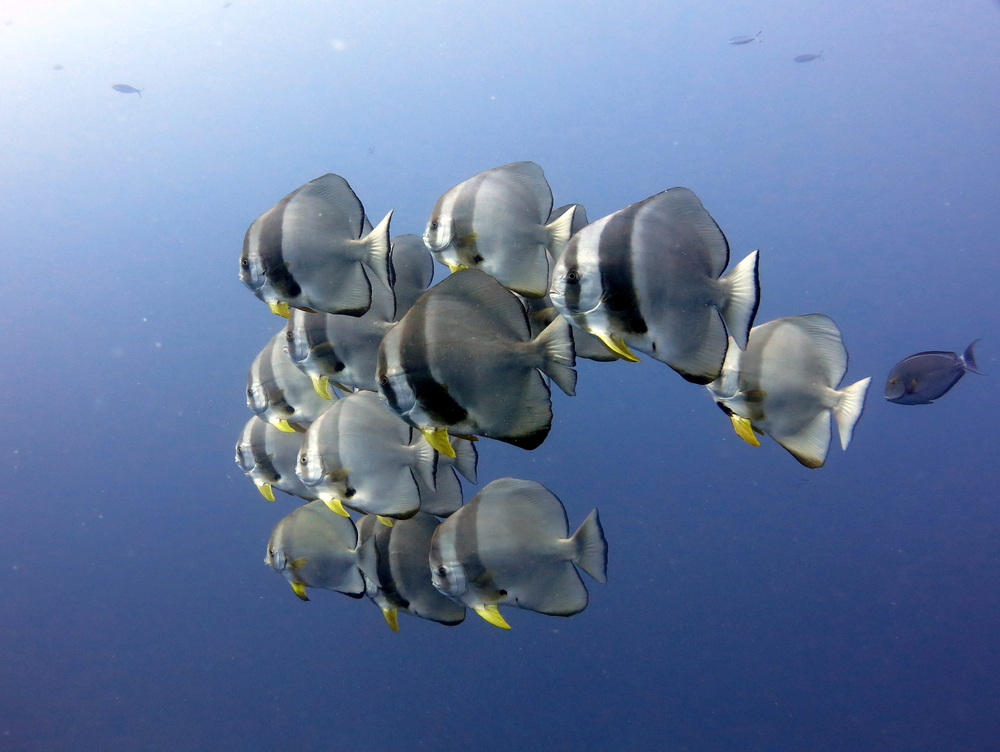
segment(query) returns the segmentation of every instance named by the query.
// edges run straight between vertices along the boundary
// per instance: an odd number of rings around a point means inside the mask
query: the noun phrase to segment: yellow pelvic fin
[[[733,427],[737,435],[749,444],[759,447],[761,445],[754,432],[751,422],[747,419],[732,413],[730,416]]]
[[[257,485],[258,490],[264,497],[266,499],[271,502],[275,501],[274,493],[270,484],[262,483]]]
[[[308,601],[309,599],[305,592],[306,588],[304,583],[296,581],[291,583],[291,586],[296,595],[303,601]]]
[[[294,571],[299,571],[308,561],[307,557],[300,557],[287,563],[289,567],[290,566]]]
[[[350,516],[339,499],[323,499],[324,502],[330,510],[339,515],[346,517]]]
[[[441,453],[451,458],[456,458],[456,454],[454,449],[451,444],[447,430],[444,428],[428,428],[424,429],[420,429],[428,443],[435,449]]]
[[[386,622],[393,632],[399,633],[397,614],[397,608],[382,607],[382,612]]]
[[[630,349],[621,338],[611,336],[603,334],[595,334],[605,346],[622,359],[631,362],[640,362],[640,359],[632,353]]]
[[[326,399],[332,399],[329,391],[328,384],[329,379],[325,376],[312,376],[312,382],[315,392],[320,396]]]
[[[456,264],[448,263],[447,265],[450,271],[450,272],[454,273],[461,270],[470,268],[464,264]]]
[[[385,516],[376,515],[377,520],[384,525],[391,528],[394,524],[394,519]]]
[[[290,319],[290,312],[288,304],[283,302],[269,302],[268,304],[271,312],[286,319]]]
[[[295,430],[286,419],[282,419],[272,424],[273,425],[280,430],[287,433],[291,433],[295,432]]]
[[[498,608],[495,604],[475,606],[474,610],[484,619],[495,626],[505,629],[512,629],[500,614]]]

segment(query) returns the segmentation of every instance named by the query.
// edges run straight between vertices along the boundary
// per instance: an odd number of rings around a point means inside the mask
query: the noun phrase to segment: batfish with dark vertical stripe
[[[806,467],[817,468],[824,464],[831,440],[831,414],[836,421],[841,445],[846,451],[863,408],[870,377],[842,389],[837,388],[847,371],[848,357],[839,329],[830,318],[821,313],[777,319],[753,328],[745,352],[731,346],[720,379],[707,386],[716,402],[729,416],[738,435],[752,445],[760,446],[754,432],[768,434]]]
[[[513,163],[485,171],[447,191],[438,201],[427,224],[424,241],[433,254],[453,272],[465,268],[479,269],[491,275],[508,288],[528,298],[542,298],[547,292],[550,269],[550,257],[558,257],[571,235],[574,213],[571,207],[548,225],[552,204],[552,193],[541,168],[532,161]]]
[[[570,537],[566,512],[560,500],[545,487],[534,481],[503,478],[489,484],[466,505],[442,522],[433,536],[429,558],[433,585],[441,592],[475,611],[490,623],[503,628],[510,628],[498,611],[499,606],[516,607],[550,615],[569,616],[581,612],[588,604],[588,593],[575,564],[599,582],[606,582],[608,548],[597,510],[593,510],[576,532]]]
[[[236,462],[268,501],[274,501],[274,488],[306,500],[314,500],[319,498],[295,475],[304,433],[287,433],[255,416],[246,423],[236,446]]]
[[[370,273],[387,288],[391,289],[389,226],[392,211],[368,234],[364,235],[366,220],[362,204],[345,179],[335,174],[328,173],[298,188],[253,222],[246,233],[240,263],[240,278],[249,289],[275,312],[286,316],[290,307],[359,316],[369,309],[371,302]]]
[[[381,610],[387,623],[394,632],[399,632],[397,613],[402,612],[451,626],[461,623],[465,617],[465,607],[440,593],[432,584],[428,560],[432,537],[439,523],[433,515],[422,512],[409,519],[397,522],[390,528],[382,524],[371,514],[358,521],[358,533],[361,541],[367,542],[369,538],[374,538],[374,556],[369,558],[374,565],[370,570],[369,565],[362,568],[366,581],[366,593]]]
[[[542,373],[550,376],[568,395],[574,394],[576,380],[574,347],[567,322],[557,319],[533,340],[524,308],[516,296],[485,272],[471,269],[457,271],[426,292],[383,340],[378,357],[379,392],[391,409],[424,434],[435,449],[454,457],[447,433],[484,436],[532,450],[543,442],[549,431],[552,417],[550,392]]]
[[[578,327],[600,338],[611,350],[627,360],[637,360],[631,347],[664,362],[692,383],[706,384],[718,378],[728,346],[727,330],[739,347],[744,348],[759,302],[758,259],[756,250],[723,277],[730,256],[726,237],[692,191],[685,188],[673,188],[595,221],[574,235],[554,268],[550,298],[559,312]]]
[[[309,377],[303,373],[292,363],[284,349],[286,334],[284,328],[275,334],[254,360],[248,373],[247,392],[247,405],[260,418],[286,432],[298,431],[302,432],[328,408],[330,402],[317,394]]]
[[[297,596],[303,600],[309,600],[305,588],[320,588],[340,592],[356,598],[364,597],[365,585],[360,565],[373,555],[374,542],[359,546],[356,528],[350,518],[338,515],[329,510],[322,501],[314,501],[297,508],[278,523],[273,530],[269,541],[265,563],[288,580]]]

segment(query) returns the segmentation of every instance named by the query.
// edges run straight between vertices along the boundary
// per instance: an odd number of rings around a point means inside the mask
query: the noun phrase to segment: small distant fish
[[[822,52],[815,54],[808,53],[804,54],[801,54],[793,58],[793,62],[802,63],[809,62],[821,58]]]
[[[747,44],[756,40],[759,41],[759,38],[762,32],[758,30],[758,33],[754,36],[739,36],[729,39],[728,43],[732,45],[742,45]]]
[[[467,269],[455,272],[426,292],[383,340],[379,349],[377,377],[381,396],[393,411],[421,432],[435,449],[454,458],[448,433],[479,435],[533,450],[543,442],[551,427],[552,410],[549,389],[542,376],[543,371],[567,394],[574,395],[576,380],[574,349],[568,323],[557,319],[533,339],[524,309],[516,295],[481,270]]]
[[[137,94],[141,97],[141,90],[129,85],[125,84],[114,84],[111,88],[120,93],[129,94],[133,93]]]
[[[56,71],[65,69],[63,68],[65,67],[61,64],[56,63],[52,65],[51,69]]]
[[[567,211],[550,223],[552,194],[541,167],[530,161],[509,164],[486,171],[457,185],[439,198],[429,219],[423,238],[430,251],[453,272],[465,268],[481,269],[509,289],[529,298],[542,298],[546,293],[550,269],[549,256],[557,258],[571,235],[573,212]]]
[[[314,501],[297,508],[278,523],[273,530],[268,545],[265,563],[288,580],[295,594],[302,600],[308,600],[306,587],[334,590],[356,598],[364,597],[365,583],[360,567],[374,554],[374,541],[359,546],[356,528],[350,518],[334,514],[322,501]]]
[[[588,602],[588,592],[574,564],[602,584],[607,578],[607,544],[597,511],[593,510],[574,535],[569,536],[567,513],[560,500],[545,487],[534,481],[503,478],[489,484],[466,505],[440,524],[433,536],[429,556],[432,583],[441,593],[474,610],[483,618],[498,627],[510,628],[498,611],[499,606],[517,607],[549,615],[570,616],[583,610]]]
[[[319,498],[295,474],[303,441],[304,433],[288,433],[254,416],[246,424],[236,445],[236,462],[268,501],[275,501],[274,488],[309,501]]]
[[[886,399],[891,402],[904,405],[919,405],[930,404],[944,395],[969,371],[980,374],[974,356],[975,339],[966,349],[961,357],[956,352],[933,351],[921,352],[907,357],[895,365],[889,375],[885,389]]]
[[[367,564],[362,569],[366,579],[366,593],[381,610],[386,621],[394,633],[399,631],[397,615],[399,611],[451,626],[461,623],[465,617],[465,607],[440,593],[431,582],[428,560],[432,537],[440,522],[432,515],[422,512],[410,519],[398,521],[391,527],[386,526],[369,514],[358,522],[359,539],[364,542],[374,537],[375,556],[371,558],[374,568],[370,570]]]
[[[286,432],[303,432],[332,404],[314,391],[312,380],[294,365],[284,350],[285,329],[275,334],[254,360],[248,372],[247,391],[247,405],[260,418]]]
[[[866,378],[841,389],[837,389],[847,370],[848,357],[839,329],[830,318],[821,313],[777,319],[752,328],[745,351],[730,347],[719,379],[707,386],[716,402],[729,417],[738,436],[754,446],[761,446],[754,433],[768,434],[806,467],[819,468],[824,464],[831,440],[831,414],[835,418],[842,448],[846,450],[851,440],[854,427],[861,415],[870,378]]]
[[[227,8],[231,6],[232,6],[232,2],[227,2],[222,5],[222,8]]]

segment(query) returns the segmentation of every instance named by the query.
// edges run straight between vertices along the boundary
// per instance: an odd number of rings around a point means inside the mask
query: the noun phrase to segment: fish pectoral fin
[[[321,397],[328,400],[332,399],[328,388],[329,378],[325,376],[313,376],[311,380],[315,392]]]
[[[750,445],[759,447],[761,445],[754,432],[755,430],[749,420],[735,414],[730,415],[731,421],[736,434]]]
[[[441,453],[451,458],[456,458],[456,454],[454,449],[451,444],[447,429],[443,428],[425,428],[420,430],[427,441],[432,447]]]
[[[453,273],[470,268],[467,265],[458,263],[460,264],[447,263],[450,272]]]
[[[288,562],[288,566],[292,568],[294,571],[298,571],[302,569],[308,561],[307,557],[301,557]]]
[[[295,582],[291,582],[291,586],[296,595],[303,601],[309,601],[306,591],[305,584],[302,582],[297,581]]]
[[[510,625],[506,622],[500,614],[497,606],[493,604],[488,605],[479,605],[474,607],[475,612],[489,623],[504,629],[511,629]]]
[[[287,319],[290,319],[290,312],[288,304],[283,302],[269,302],[268,305],[272,313]]]
[[[258,490],[265,499],[271,502],[275,501],[274,493],[270,484],[265,483],[261,483],[256,486]]]
[[[399,633],[398,618],[398,612],[396,608],[383,607],[382,612],[386,622],[392,631],[396,633]]]
[[[376,515],[377,520],[382,524],[387,527],[393,527],[394,521],[392,518],[380,515]]]
[[[324,502],[331,511],[339,515],[346,517],[350,516],[339,499],[323,499]]]
[[[621,338],[611,336],[604,334],[595,334],[606,347],[622,359],[631,362],[640,362],[640,359],[632,353],[630,349]]]

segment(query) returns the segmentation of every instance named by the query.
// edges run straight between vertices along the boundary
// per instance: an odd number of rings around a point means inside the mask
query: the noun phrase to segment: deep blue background
[[[0,3],[0,531],[0,750],[694,750],[970,750],[1000,745],[1000,525],[996,428],[1000,78],[1000,6],[983,0],[772,2],[335,2],[317,0],[144,3],[25,0]],[[611,546],[610,583],[590,584],[591,606],[568,621],[514,610],[506,633],[474,617],[452,629],[406,617],[394,635],[371,604],[320,591],[305,605],[261,562],[269,530],[295,501],[264,502],[232,461],[233,445],[247,417],[243,393],[248,363],[281,323],[237,281],[237,257],[247,224],[297,185],[331,170],[347,177],[375,219],[394,207],[393,233],[420,232],[438,195],[483,169],[523,158],[543,165],[558,203],[582,201],[593,219],[677,184],[693,189],[726,232],[737,260],[759,246],[764,299],[757,320],[820,311],[837,320],[852,358],[848,381],[874,376],[868,404],[848,453],[834,447],[825,468],[809,472],[768,439],[760,450],[741,443],[706,393],[657,363],[581,364],[578,397],[555,396],[556,424],[548,442],[534,453],[480,441],[482,481],[508,475],[539,480],[564,500],[574,526],[598,505]],[[885,375],[898,358],[922,349],[960,350],[978,336],[982,377],[970,375],[936,406],[900,408],[881,398]],[[760,30],[762,41],[737,48],[726,40]],[[143,87],[143,98],[114,93],[113,82]],[[795,65],[793,55],[823,50],[823,60]]]

